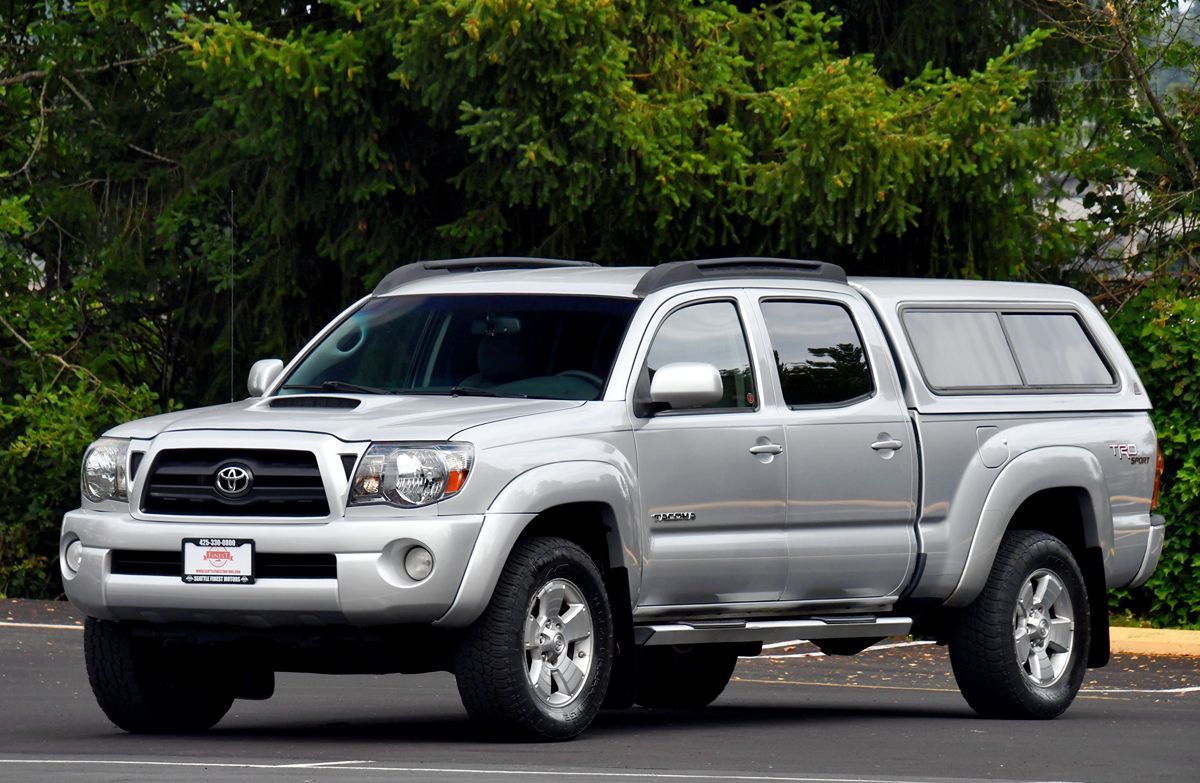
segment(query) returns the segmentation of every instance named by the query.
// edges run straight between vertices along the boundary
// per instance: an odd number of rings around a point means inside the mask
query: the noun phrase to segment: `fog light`
[[[64,562],[70,573],[74,574],[78,572],[81,566],[83,545],[79,539],[74,539],[66,548],[64,556]]]
[[[415,581],[421,581],[429,576],[433,568],[433,556],[428,550],[421,546],[414,546],[406,553],[404,564],[407,575]]]

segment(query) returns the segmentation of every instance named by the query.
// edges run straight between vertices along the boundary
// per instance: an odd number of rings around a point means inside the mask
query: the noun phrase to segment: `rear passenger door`
[[[908,579],[916,554],[917,445],[883,334],[865,303],[855,295],[827,292],[802,295],[781,291],[756,293],[764,351],[771,359],[771,383],[775,384],[788,459],[786,529],[789,569],[783,600],[872,601],[899,593]]]

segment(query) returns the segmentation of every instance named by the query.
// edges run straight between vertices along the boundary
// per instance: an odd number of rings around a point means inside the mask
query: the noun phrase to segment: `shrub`
[[[1136,367],[1155,407],[1152,414],[1165,464],[1158,511],[1167,518],[1166,541],[1158,569],[1145,586],[1133,591],[1120,591],[1114,596],[1113,608],[1144,616],[1160,626],[1200,625],[1200,384],[1196,380],[1200,375],[1200,300],[1179,281],[1164,281],[1145,290],[1117,312],[1110,322]]]

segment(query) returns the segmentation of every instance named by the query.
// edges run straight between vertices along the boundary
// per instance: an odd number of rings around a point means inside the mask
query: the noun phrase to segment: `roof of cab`
[[[821,281],[844,285],[847,280],[844,270],[836,265],[820,261],[758,257],[739,257],[670,262],[653,267],[601,267],[587,262],[517,257],[486,257],[412,262],[397,268],[386,276],[375,288],[374,295],[389,295],[402,288],[407,293],[444,293],[448,287],[456,293],[512,288],[523,293],[567,293],[635,297],[641,298],[661,290],[697,283],[725,283],[753,279]]]
[[[652,267],[609,267],[589,266],[518,269],[491,269],[419,278],[387,290],[376,290],[377,295],[451,293],[490,293],[505,292],[539,294],[576,294],[634,298],[634,287]]]

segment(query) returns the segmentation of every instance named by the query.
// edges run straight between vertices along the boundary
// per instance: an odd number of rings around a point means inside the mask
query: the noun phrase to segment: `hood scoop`
[[[360,405],[361,401],[354,398],[311,395],[294,395],[296,396],[275,397],[270,403],[270,408],[319,408],[354,409]]]

